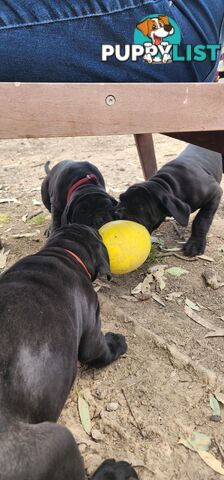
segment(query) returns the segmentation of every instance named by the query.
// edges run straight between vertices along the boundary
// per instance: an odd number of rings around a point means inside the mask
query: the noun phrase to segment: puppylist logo
[[[185,45],[180,48],[181,40],[181,32],[176,22],[170,16],[159,14],[154,14],[148,16],[136,25],[134,33],[134,43],[131,45],[127,44],[125,45],[102,45],[102,61],[107,62],[114,56],[119,62],[125,62],[129,60],[136,62],[140,58],[149,64],[165,64],[173,62],[189,62],[196,61],[201,62],[205,61],[209,58],[212,62],[216,61],[222,45]]]

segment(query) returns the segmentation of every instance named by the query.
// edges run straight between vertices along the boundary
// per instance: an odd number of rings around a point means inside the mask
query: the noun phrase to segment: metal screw
[[[115,104],[116,102],[116,98],[112,95],[108,95],[105,100],[106,104],[109,106],[111,106]]]

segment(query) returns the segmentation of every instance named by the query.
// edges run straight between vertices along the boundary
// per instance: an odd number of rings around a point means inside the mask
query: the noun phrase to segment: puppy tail
[[[10,480],[42,478],[53,480],[60,480],[74,478],[78,480],[84,480],[85,476],[84,465],[76,443],[70,431],[63,426],[53,423],[46,422],[33,425],[21,423],[17,424],[11,424],[3,430],[3,435],[0,436],[0,476],[1,480]]]
[[[44,167],[46,174],[49,174],[51,170],[50,171],[49,164],[50,166],[50,161],[47,161],[44,166]]]

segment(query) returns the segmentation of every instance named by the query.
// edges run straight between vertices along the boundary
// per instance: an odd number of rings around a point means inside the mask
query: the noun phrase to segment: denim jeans
[[[0,0],[0,81],[45,82],[194,82],[213,81],[217,69],[219,58],[215,61],[208,59],[202,62],[188,62],[160,64],[150,64],[139,58],[137,62],[128,61],[120,63],[115,57],[111,57],[108,62],[102,62],[101,55],[102,44],[133,44],[134,32],[136,25],[149,15],[157,14],[166,15],[175,20],[181,31],[181,50],[187,44],[198,45],[215,44],[223,42],[224,0],[79,0]]]

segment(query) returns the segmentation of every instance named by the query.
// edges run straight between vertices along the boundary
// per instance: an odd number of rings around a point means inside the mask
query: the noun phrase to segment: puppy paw
[[[191,238],[190,238],[184,246],[183,248],[183,252],[185,256],[192,257],[199,255],[203,255],[205,250],[206,244],[206,242],[204,241],[199,240]]]
[[[126,340],[124,336],[120,334],[116,334],[111,332],[108,332],[105,336],[106,341],[114,358],[114,360],[116,359],[127,352],[127,345]]]

